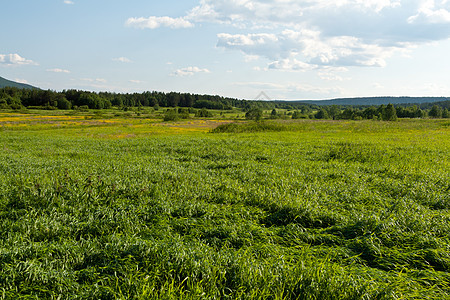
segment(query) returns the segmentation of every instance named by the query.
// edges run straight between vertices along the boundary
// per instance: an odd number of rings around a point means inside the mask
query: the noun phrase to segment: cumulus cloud
[[[264,56],[273,59],[283,50],[280,47],[279,38],[277,35],[264,33],[260,34],[235,34],[221,33],[217,35],[218,37],[218,41],[217,46],[233,50],[238,50],[245,54],[246,61],[256,60],[258,56]]]
[[[116,58],[113,58],[113,61],[125,63],[129,63],[133,62],[129,59],[125,57],[120,57]]]
[[[444,0],[437,3],[433,0],[426,0],[421,3],[418,13],[408,18],[408,23],[422,23],[441,24],[450,23],[450,6],[449,1]]]
[[[130,83],[138,84],[145,83],[143,81],[137,80],[129,80]]]
[[[175,71],[170,75],[175,76],[191,76],[196,74],[197,73],[209,73],[211,72],[207,69],[203,69],[196,67],[187,67],[185,68],[179,69]]]
[[[442,40],[450,38],[450,0],[414,0],[410,1],[392,0],[314,0],[308,1],[286,0],[256,0],[243,2],[239,0],[202,0],[200,5],[191,10],[188,18],[225,23],[243,28],[250,31],[258,29],[259,33],[237,34],[219,33],[217,46],[228,49],[241,51],[245,55],[257,55],[270,59],[269,68],[287,70],[304,70],[326,66],[353,66],[382,67],[386,65],[387,59],[397,52],[403,52],[407,49],[424,43]],[[261,28],[267,28],[266,33],[261,33]]]
[[[382,47],[365,43],[362,39],[346,36],[329,38],[321,36],[320,32],[308,30],[301,31],[286,30],[277,34],[262,34],[234,35],[222,33],[218,35],[218,47],[235,50],[239,50],[247,56],[261,56],[270,60],[269,69],[292,70],[302,71],[316,69],[320,67],[331,66],[376,66],[381,67],[386,65],[386,58],[392,55],[395,49],[388,47]]]
[[[57,68],[53,68],[55,69],[47,69],[48,72],[61,73],[70,73],[70,71],[68,70]]]
[[[288,59],[283,59],[275,61],[269,64],[269,69],[287,70],[294,71],[304,71],[314,69],[314,66],[310,64],[300,61],[294,58],[286,58]]]
[[[37,65],[37,63],[36,63],[31,60],[26,59],[17,54],[0,54],[0,65],[12,66],[17,65]]]
[[[398,7],[402,4],[400,0],[312,0],[308,1],[288,0],[249,0],[245,1],[239,0],[202,0],[199,5],[193,8],[187,16],[188,19],[200,21],[215,21],[223,23],[232,24],[239,27],[275,27],[281,24],[301,24],[307,21],[318,12],[325,10],[332,10],[336,12],[336,15],[350,8],[354,8],[362,12],[370,12],[379,13],[385,10]]]
[[[64,4],[72,5],[75,3],[73,1],[67,0],[62,1],[64,2]]]
[[[130,18],[125,22],[126,26],[141,29],[155,29],[161,27],[167,27],[175,29],[182,28],[190,28],[194,26],[193,24],[184,18],[180,17],[181,18],[173,18],[165,16],[161,17],[152,16],[147,18],[142,17],[138,18]]]
[[[229,50],[240,51],[247,62],[247,57],[268,59],[266,68],[272,69],[301,71],[313,69],[319,70],[328,67],[352,66],[365,67],[384,67],[389,57],[422,44],[450,39],[450,0],[309,0],[305,1],[291,0],[200,0],[199,4],[193,8],[184,16],[177,18],[164,17],[130,18],[127,22],[128,26],[139,28],[157,28],[163,26],[173,28],[193,27],[198,23],[219,23],[233,28],[233,33],[224,31],[217,35],[217,46]],[[242,33],[236,34],[237,27]]]

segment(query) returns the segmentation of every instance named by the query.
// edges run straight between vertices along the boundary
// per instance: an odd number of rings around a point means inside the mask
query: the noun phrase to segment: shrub
[[[211,112],[205,108],[201,108],[203,109],[197,111],[195,115],[195,117],[205,118],[212,117],[213,117],[213,116],[212,112]]]
[[[260,121],[262,118],[262,114],[263,114],[261,109],[259,108],[252,108],[245,114],[246,119],[251,120]]]
[[[178,113],[176,109],[169,109],[165,112],[164,117],[164,121],[176,121],[180,119],[180,115]]]
[[[246,123],[242,124],[234,123],[220,125],[211,131],[213,133],[237,133],[254,132],[277,131],[287,131],[291,129],[287,126],[271,122],[261,122],[255,123]]]

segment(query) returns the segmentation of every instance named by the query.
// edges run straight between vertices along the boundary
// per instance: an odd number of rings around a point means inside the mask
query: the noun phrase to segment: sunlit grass
[[[247,123],[233,125],[222,133],[211,133],[212,129],[230,120],[189,120],[170,122],[150,118],[116,117],[112,114],[107,118],[52,119],[56,122],[75,122],[65,127],[47,123],[44,116],[31,116],[32,121],[22,120],[25,127],[15,126],[0,130],[0,286],[0,299],[26,298],[157,299],[448,299],[450,295],[450,127],[447,122],[436,120],[404,120],[396,122],[354,121],[276,121],[265,124]],[[1,118],[18,117],[5,114]]]
[[[230,122],[230,120],[210,119],[193,119],[174,122],[164,122],[160,119],[148,118],[140,118],[118,117],[110,116],[105,119],[92,114],[88,115],[50,115],[10,113],[0,113],[0,130],[23,130],[36,131],[40,134],[44,132],[48,134],[53,134],[53,129],[58,129],[58,134],[69,135],[78,135],[99,138],[114,139],[138,137],[144,137],[154,135],[176,134],[197,133],[205,133],[209,131],[213,128]]]

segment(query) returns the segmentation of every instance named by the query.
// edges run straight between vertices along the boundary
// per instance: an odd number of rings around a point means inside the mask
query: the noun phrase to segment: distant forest
[[[60,109],[70,109],[80,107],[86,107],[90,109],[107,109],[113,107],[153,107],[157,106],[162,107],[187,107],[202,108],[222,110],[230,110],[234,107],[244,109],[249,109],[255,107],[259,107],[263,109],[269,109],[275,107],[274,103],[270,102],[241,100],[214,95],[204,95],[172,92],[168,93],[158,92],[154,91],[150,92],[121,94],[122,93],[99,92],[101,93],[77,90],[65,90],[61,92],[57,92],[49,90],[29,89],[20,89],[12,87],[0,88],[0,104],[6,104],[12,107],[23,106],[28,108],[41,107],[52,107]],[[276,107],[283,108],[287,108],[292,106],[280,103]]]
[[[450,107],[450,98],[432,98],[432,101],[443,100],[436,102],[425,102],[428,98],[389,97],[357,98],[351,98],[353,105],[336,105],[336,103],[349,103],[349,99],[340,99],[308,102],[304,101],[254,101],[223,97],[216,95],[204,95],[172,92],[168,93],[158,92],[129,93],[93,92],[77,90],[66,90],[59,92],[49,90],[31,89],[21,89],[14,87],[0,88],[0,109],[61,109],[65,110],[72,109],[105,109],[116,107],[121,109],[147,107],[160,108],[173,108],[177,107],[188,108],[226,110],[239,109],[252,115],[258,110],[272,110],[271,118],[282,117],[276,110],[281,109],[290,111],[284,115],[293,118],[337,119],[368,119],[377,118],[384,119],[383,115],[388,109],[390,114],[394,113],[395,117],[404,118],[439,117],[448,118]],[[377,106],[365,104],[374,103],[386,103],[390,105],[381,104]],[[411,99],[411,103],[398,104],[399,100],[407,102]]]
[[[293,103],[324,105],[332,105],[353,106],[382,105],[386,105],[390,103],[396,105],[398,104],[409,105],[428,103],[441,102],[449,101],[450,97],[405,97],[407,96],[399,97],[395,97],[389,96],[387,97],[368,97],[346,98],[340,98],[328,100],[312,101],[296,101]]]

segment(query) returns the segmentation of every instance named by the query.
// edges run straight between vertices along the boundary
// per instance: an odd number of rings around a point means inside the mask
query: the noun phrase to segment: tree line
[[[312,112],[306,108],[302,110],[295,110],[292,114],[293,119],[307,118],[316,119],[351,120],[373,119],[377,120],[394,121],[400,118],[423,118],[427,117],[436,118],[449,118],[450,116],[448,108],[434,103],[430,109],[422,109],[417,105],[406,106],[389,104],[387,105],[371,106],[363,108],[361,107],[341,107],[336,105],[324,106],[320,106],[317,111]],[[276,117],[277,113],[273,110],[270,116]]]
[[[360,106],[321,105],[284,101],[253,101],[224,97],[216,95],[206,95],[172,92],[166,93],[157,91],[138,93],[128,93],[92,92],[72,89],[59,92],[49,90],[29,89],[21,89],[13,87],[5,87],[0,89],[0,109],[19,109],[23,108],[58,109],[66,110],[79,108],[94,109],[105,109],[116,107],[125,109],[135,107],[143,107],[192,108],[200,109],[202,114],[207,115],[206,109],[225,110],[230,110],[237,108],[245,112],[248,119],[259,119],[263,117],[262,110],[273,110],[268,118],[287,118],[298,119],[302,118],[317,119],[367,119],[394,120],[398,118],[422,118],[426,117],[439,118],[449,118],[450,100],[431,103],[386,105],[372,106]],[[284,114],[276,110],[284,110]]]
[[[107,109],[113,106],[118,107],[153,107],[157,106],[162,107],[188,107],[224,110],[230,110],[234,107],[246,110],[254,107],[258,107],[262,109],[269,109],[275,106],[273,103],[262,101],[251,101],[225,97],[214,95],[206,95],[172,92],[166,93],[157,91],[138,93],[129,93],[93,92],[77,90],[66,90],[59,92],[49,90],[27,89],[22,89],[11,87],[0,88],[0,107],[7,108],[17,109],[21,107],[33,108],[64,109],[70,109],[80,107],[85,107],[91,109]]]

